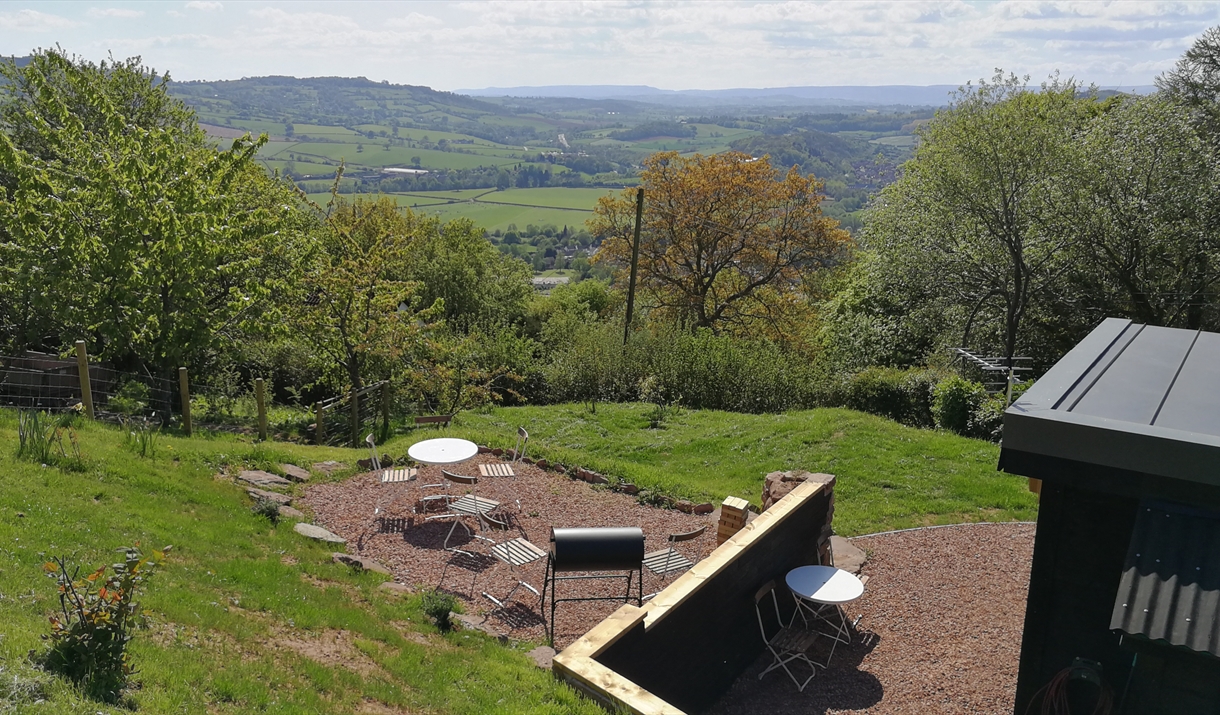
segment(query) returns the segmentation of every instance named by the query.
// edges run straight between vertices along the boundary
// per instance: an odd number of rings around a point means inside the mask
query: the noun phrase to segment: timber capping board
[[[832,475],[814,474],[757,517],[709,555],[675,580],[642,607],[626,604],[555,656],[552,665],[553,673],[608,708],[638,715],[685,715],[683,711],[595,660],[625,634],[642,622],[646,631],[701,589],[709,580],[732,564],[768,531],[791,515],[798,506],[835,481]]]

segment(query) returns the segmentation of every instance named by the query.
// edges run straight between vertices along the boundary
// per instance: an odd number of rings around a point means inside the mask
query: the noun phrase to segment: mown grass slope
[[[770,471],[800,469],[837,475],[835,527],[840,534],[853,535],[915,526],[968,521],[1033,520],[1038,499],[1028,491],[1026,479],[997,472],[998,445],[945,432],[910,428],[886,419],[845,409],[819,409],[778,414],[753,415],[706,410],[677,410],[661,429],[650,429],[647,415],[654,407],[644,404],[599,404],[592,413],[586,405],[505,408],[459,415],[450,432],[496,446],[513,447],[516,427],[524,425],[531,435],[530,454],[566,464],[582,466],[668,493],[716,501],[733,494],[760,503],[763,478]],[[419,440],[418,432],[399,440]]]
[[[356,573],[332,562],[329,549],[294,534],[291,521],[275,526],[251,513],[243,488],[213,475],[242,467],[273,468],[283,460],[305,465],[328,458],[354,463],[359,452],[288,445],[261,446],[230,436],[160,439],[155,458],[140,458],[125,448],[117,428],[81,422],[78,427],[85,469],[72,471],[16,460],[16,414],[0,409],[0,712],[29,713],[419,713],[595,713],[600,711],[537,667],[521,652],[531,646],[506,647],[480,635],[463,632],[441,635],[422,614],[417,598],[398,599],[376,589],[384,577]],[[147,549],[174,545],[166,568],[155,576],[143,600],[151,627],[138,631],[132,645],[138,685],[124,706],[114,707],[87,700],[66,682],[31,668],[26,653],[45,648],[39,636],[48,630],[47,616],[58,606],[53,584],[40,567],[51,555],[65,555],[85,571],[116,560],[114,549],[139,541]]]

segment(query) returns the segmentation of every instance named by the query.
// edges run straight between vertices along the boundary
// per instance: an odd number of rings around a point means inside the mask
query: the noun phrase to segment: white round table
[[[478,448],[476,444],[467,440],[455,438],[438,438],[421,441],[408,448],[408,456],[413,460],[420,463],[430,465],[448,465],[463,462],[472,458],[477,454]]]
[[[827,667],[838,643],[848,644],[851,640],[851,634],[842,605],[859,598],[864,592],[864,584],[851,573],[831,566],[810,565],[795,568],[786,575],[785,580],[796,601],[797,611],[805,623],[806,628],[827,636],[833,640],[830,652],[818,666]]]
[[[842,604],[855,600],[863,594],[864,585],[857,577],[846,571],[828,566],[809,565],[795,568],[786,575],[786,584],[792,592],[801,598],[821,604]]]

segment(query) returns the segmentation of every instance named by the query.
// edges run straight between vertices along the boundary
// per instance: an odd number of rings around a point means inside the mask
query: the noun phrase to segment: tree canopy
[[[806,306],[802,283],[807,274],[844,258],[851,237],[821,212],[821,183],[794,170],[781,174],[766,157],[759,159],[737,152],[687,158],[673,152],[660,152],[646,159],[641,176],[646,202],[639,251],[639,283],[643,305],[690,328],[708,328],[715,332],[760,329],[789,335],[794,320]],[[600,198],[590,225],[592,231],[606,237],[596,258],[627,271],[631,258],[636,192],[628,188],[621,196]]]

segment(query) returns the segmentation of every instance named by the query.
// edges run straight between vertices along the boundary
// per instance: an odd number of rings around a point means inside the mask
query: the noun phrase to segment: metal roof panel
[[[1220,436],[1220,334],[1200,332],[1189,357],[1183,365],[1172,390],[1167,397],[1155,422],[1157,426],[1206,434]]]
[[[1151,424],[1196,337],[1196,332],[1151,326],[1146,326],[1106,368],[1075,405],[1065,405],[1072,412],[1146,425]]]
[[[1146,501],[1140,504],[1112,614],[1111,628],[1220,657],[1220,514],[1171,503]]]

